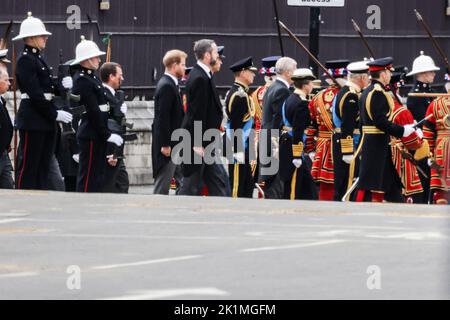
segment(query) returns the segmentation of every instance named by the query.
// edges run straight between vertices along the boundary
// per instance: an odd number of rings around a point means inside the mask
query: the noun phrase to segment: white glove
[[[342,157],[342,161],[348,164],[350,164],[351,163],[353,159],[353,155],[345,155]]]
[[[313,152],[311,152],[307,155],[310,157],[311,161],[314,161],[315,155],[317,153]]]
[[[416,132],[420,139],[423,139],[423,135],[424,137],[423,132],[421,129],[417,128],[416,131]]]
[[[123,143],[123,139],[122,137],[118,135],[113,133],[108,139],[107,141],[115,144],[118,146],[121,146]]]
[[[430,168],[431,166],[433,162],[434,161],[430,158],[428,158],[427,163]]]
[[[79,163],[79,154],[74,154],[72,157],[73,160],[77,163]]]
[[[127,112],[127,107],[126,103],[123,103],[121,107],[120,106],[120,111],[124,114],[128,113]]]
[[[300,168],[302,164],[302,160],[300,159],[293,159],[292,163],[293,163],[296,168]]]
[[[414,125],[410,124],[412,125],[405,125],[404,128],[404,132],[403,137],[407,137],[413,133],[416,129],[415,130]]]
[[[62,78],[62,85],[65,89],[69,90],[73,88],[73,79],[69,76]]]
[[[234,154],[233,155],[233,156],[237,163],[242,164],[244,164],[245,160],[245,156],[243,152],[239,152]]]
[[[57,113],[56,121],[66,123],[66,124],[71,122],[73,118],[72,114],[68,112],[60,110],[58,110]]]

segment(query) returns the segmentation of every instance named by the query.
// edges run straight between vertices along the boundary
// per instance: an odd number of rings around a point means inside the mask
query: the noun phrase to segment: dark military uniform
[[[355,158],[350,165],[342,160],[343,155],[353,155],[359,142],[360,136],[359,109],[359,103],[360,89],[348,84],[341,89],[336,96],[333,108],[333,119],[334,131],[332,140],[332,144],[334,169],[334,201],[341,201],[347,190],[351,185],[354,177],[357,172],[358,161]]]
[[[297,91],[291,94],[283,105],[282,110],[283,123],[282,134],[280,138],[280,177],[284,184],[284,198],[293,200],[295,199],[314,200],[318,199],[318,195],[316,186],[311,175],[311,171],[310,162],[306,161],[303,153],[304,143],[304,133],[311,121],[307,99],[301,92]],[[295,159],[302,159],[302,165],[297,169],[292,162]]]
[[[26,45],[22,53],[17,62],[16,75],[18,87],[22,94],[20,106],[16,118],[16,125],[19,130],[20,140],[16,168],[16,189],[48,189],[48,175],[50,164],[55,149],[55,140],[57,111],[52,101],[55,91],[55,86],[52,75],[51,68],[49,67],[38,49]]]
[[[111,134],[107,127],[107,123],[109,115],[109,106],[107,103],[105,88],[102,83],[93,70],[82,68],[74,75],[74,86],[72,92],[77,95],[80,95],[80,104],[86,106],[86,112],[82,116],[81,122],[77,134],[77,139],[80,147],[79,168],[77,180],[77,192],[99,192],[103,191],[104,177],[107,164],[106,156],[107,140]]]
[[[434,99],[430,97],[408,97],[407,101],[407,105],[408,109],[412,114],[414,119],[418,122],[425,118],[425,115],[429,106]],[[420,171],[419,176],[423,189],[423,194],[422,203],[428,203],[430,195],[430,169],[427,163],[427,159],[422,159],[424,160],[419,161],[419,166],[422,170],[428,177],[428,178],[424,176]],[[416,80],[415,86],[411,89],[410,93],[434,93],[430,85]],[[419,127],[422,128],[422,125]]]
[[[364,196],[364,192],[371,192],[381,194],[385,194],[385,197],[392,201],[401,201],[402,184],[394,166],[392,159],[392,154],[390,144],[391,136],[398,138],[403,138],[404,128],[392,122],[394,103],[392,96],[386,92],[383,86],[380,82],[373,80],[371,85],[362,93],[360,105],[360,112],[363,135],[360,146],[357,152],[357,156],[361,156],[358,187],[360,191],[358,197],[360,201],[364,199],[367,200]]]
[[[236,81],[231,88],[227,95],[225,102],[228,121],[226,130],[228,139],[231,139],[231,130],[233,130],[236,136],[236,130],[242,129],[242,140],[238,134],[232,143],[233,149],[233,153],[244,152],[245,156],[245,163],[241,164],[234,160],[229,166],[229,177],[232,194],[232,197],[242,197],[251,198],[253,193],[254,183],[250,161],[250,144],[254,142],[250,138],[250,133],[254,126],[254,118],[255,112],[252,100],[248,93],[249,88],[245,85]]]

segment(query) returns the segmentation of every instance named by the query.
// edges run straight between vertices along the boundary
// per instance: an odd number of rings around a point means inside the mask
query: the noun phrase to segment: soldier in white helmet
[[[425,55],[423,51],[419,55],[414,61],[412,71],[406,75],[409,76],[415,76],[415,84],[411,91],[413,93],[433,93],[431,85],[434,81],[436,75],[436,71],[440,71],[440,68],[436,66],[433,60],[430,56]],[[408,97],[407,102],[407,107],[413,116],[415,121],[419,122],[424,118],[428,107],[432,101],[432,98],[426,97]],[[424,191],[423,203],[428,203],[429,199],[430,185],[430,170],[427,164],[427,160],[425,159],[420,161],[419,165],[424,173],[429,177],[427,178],[421,172],[419,175]]]
[[[51,33],[46,30],[45,26],[41,20],[32,16],[30,11],[27,18],[21,23],[19,35],[15,37],[12,41],[23,40],[25,45],[22,53],[18,59],[16,69],[16,76],[18,87],[21,92],[21,101],[16,118],[16,125],[19,130],[20,141],[16,163],[16,189],[49,189],[49,173],[54,154],[56,127],[56,121],[68,123],[72,120],[72,115],[67,112],[57,110],[52,100],[57,91],[57,86],[54,82],[51,69],[44,59],[42,52]],[[62,85],[69,90],[72,86],[72,80],[69,76],[62,80]]]
[[[86,106],[86,112],[82,116],[81,122],[77,134],[77,138],[80,149],[79,160],[79,168],[77,180],[77,192],[101,192],[104,188],[104,177],[107,165],[107,141],[120,146],[124,143],[120,135],[109,132],[107,125],[110,110],[107,101],[105,88],[96,73],[100,66],[100,56],[105,55],[93,41],[86,40],[82,35],[81,41],[76,48],[76,56],[71,65],[79,65],[78,70],[74,76],[74,84],[73,93],[80,96],[80,104]]]

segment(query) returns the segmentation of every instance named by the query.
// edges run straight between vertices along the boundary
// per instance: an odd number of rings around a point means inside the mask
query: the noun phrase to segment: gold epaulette
[[[349,136],[348,137],[344,139],[344,138],[340,140],[341,146],[341,153],[344,155],[353,154],[354,152],[354,144],[353,137]]]
[[[293,155],[293,157],[298,158],[302,157],[304,146],[302,142],[300,142],[300,143],[296,145],[292,145]]]

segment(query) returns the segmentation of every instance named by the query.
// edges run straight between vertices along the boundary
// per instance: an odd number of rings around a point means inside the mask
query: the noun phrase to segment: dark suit
[[[266,141],[260,141],[260,147],[263,143],[266,146],[265,157],[269,156],[271,159],[271,165],[260,163],[261,170],[270,166],[276,165],[279,161],[275,159],[272,153],[271,137],[270,130],[274,129],[279,130],[281,126],[282,118],[281,110],[283,104],[289,96],[290,94],[289,88],[280,80],[276,80],[267,90],[263,99],[263,111],[262,130],[267,130]],[[278,174],[270,175],[261,174],[260,181],[265,183],[264,189],[266,198],[273,199],[283,199],[283,184]],[[261,139],[265,138],[263,133]],[[260,150],[261,155],[262,150]]]
[[[107,193],[128,193],[129,189],[129,177],[126,166],[124,161],[124,157],[119,157],[116,166],[112,166],[107,163],[105,171],[104,187],[103,191]],[[106,86],[105,91],[106,95],[105,96],[111,108],[110,113],[110,117],[113,118],[113,109],[121,106],[123,102],[117,98],[117,91],[115,96]],[[125,143],[119,147],[112,143],[107,143],[107,155],[112,155],[116,154],[123,155],[124,151]],[[118,134],[122,134],[126,132],[126,128],[121,132],[113,132]]]
[[[56,108],[52,101],[51,95],[56,93],[55,83],[53,81],[52,73],[50,68],[45,61],[39,50],[28,46],[25,46],[23,51],[17,62],[16,75],[18,87],[23,96],[17,113],[16,124],[19,130],[20,140],[16,162],[16,189],[48,189],[48,175],[55,148],[56,120],[57,114]]]
[[[171,161],[171,157],[164,156],[161,152],[162,147],[174,147],[176,143],[171,140],[171,136],[174,131],[180,128],[184,117],[184,112],[179,88],[171,77],[167,75],[163,75],[157,85],[155,93],[155,115],[152,127],[152,160],[153,176],[155,180],[154,194],[169,194],[170,184],[176,168],[175,164]]]
[[[10,149],[10,145],[13,135],[13,126],[10,117],[6,108],[6,103],[4,99],[0,96],[0,189],[11,189],[15,186],[12,177],[12,166],[9,157],[8,153]]]
[[[180,192],[181,195],[199,195],[202,181],[208,186],[209,195],[214,196],[230,196],[230,190],[228,177],[222,164],[205,164],[204,160],[195,155],[192,149],[194,146],[199,147],[205,147],[210,143],[203,141],[203,135],[208,129],[220,130],[223,115],[222,106],[214,83],[214,79],[209,77],[205,71],[197,63],[191,71],[186,85],[187,111],[181,127],[185,129],[190,133],[191,139],[189,150],[192,155],[189,164],[185,163],[181,164],[184,177],[182,186]],[[202,126],[201,133],[202,137],[194,137],[194,122],[200,122]],[[194,163],[194,157],[198,158]]]

